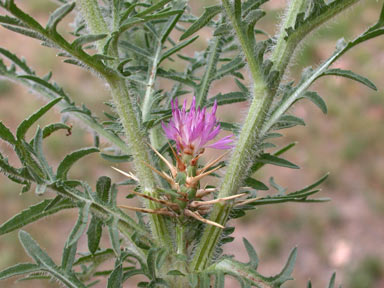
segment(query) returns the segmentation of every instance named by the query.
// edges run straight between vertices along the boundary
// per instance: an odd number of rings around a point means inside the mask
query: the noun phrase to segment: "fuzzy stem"
[[[232,23],[246,59],[251,73],[254,87],[253,92],[253,100],[241,131],[238,142],[228,167],[219,193],[218,198],[226,197],[235,194],[240,187],[244,177],[247,173],[251,160],[249,156],[252,151],[257,140],[262,132],[261,129],[267,115],[268,110],[273,100],[274,91],[269,91],[263,78],[259,67],[254,56],[251,44],[247,42],[246,36],[241,27],[239,19],[236,19],[229,0],[222,0],[223,5],[229,18]],[[324,22],[358,1],[358,0],[331,1],[332,8],[324,13],[315,17],[302,28],[289,43],[285,43],[284,33],[280,33],[280,43],[272,54],[277,58],[274,66],[280,73],[281,78],[298,43],[311,31]],[[213,226],[207,226],[191,264],[191,268],[196,271],[201,271],[208,265],[221,234],[221,229]],[[285,20],[282,26],[285,29],[293,25],[304,4],[303,0],[291,0]],[[216,204],[209,219],[225,226],[231,208],[229,204]]]
[[[140,181],[143,192],[153,197],[158,197],[155,188],[155,178],[150,168],[146,164],[150,163],[148,152],[143,144],[145,142],[144,137],[140,131],[138,121],[136,117],[124,79],[117,76],[108,79],[108,83],[110,84],[112,96],[116,107],[117,112],[124,128],[125,134],[128,139],[129,148],[133,157],[137,175]],[[156,240],[163,245],[167,245],[171,243],[168,231],[166,226],[164,217],[160,215],[150,215],[151,221],[150,221],[152,232]],[[155,209],[159,208],[155,202],[151,201],[146,201],[146,206],[150,209]]]
[[[296,21],[296,17],[298,13],[302,12],[303,8],[304,8],[307,1],[305,0],[291,0],[288,7],[282,24],[280,27],[279,35],[274,49],[270,59],[274,64],[272,69],[279,71],[285,66],[287,66],[287,61],[289,60],[286,55],[292,54],[289,48],[291,48],[291,45],[288,46],[288,42],[285,40],[286,34],[286,30],[291,27],[294,27]]]
[[[244,124],[237,144],[228,167],[219,193],[217,197],[221,198],[233,195],[240,187],[243,180],[239,175],[246,175],[250,163],[249,154],[252,150],[258,136],[258,132],[266,116],[266,112],[272,103],[272,97],[262,75],[261,70],[254,55],[252,44],[247,41],[247,37],[243,30],[239,21],[234,14],[229,0],[223,0],[222,2],[228,16],[233,26],[244,53],[254,83],[253,98],[247,117]],[[208,225],[203,235],[203,237],[196,251],[195,256],[191,264],[191,268],[196,271],[200,271],[208,265],[222,231],[220,228]],[[231,208],[229,204],[216,204],[210,218],[214,222],[225,225]]]
[[[77,0],[77,4],[84,18],[91,33],[98,34],[109,34],[108,26],[104,19],[99,6],[96,0]],[[100,53],[102,51],[105,44],[106,44],[106,38],[102,40],[97,42],[97,47]]]
[[[277,42],[270,59],[274,64],[272,69],[280,71],[280,76],[283,76],[295,50],[303,39],[312,31],[334,17],[354,4],[361,0],[343,0],[345,1],[336,0],[326,5],[330,8],[310,19],[293,31],[291,35],[286,40],[286,29],[290,27],[294,27],[296,19],[297,13],[301,13],[307,1],[303,0],[292,0],[288,8],[284,22],[281,26]]]
[[[140,131],[138,119],[136,117],[132,102],[124,79],[120,77],[117,73],[111,73],[105,76],[110,87],[113,100],[118,114],[124,129],[125,134],[128,140],[130,151],[133,157],[137,175],[140,181],[143,192],[153,197],[157,197],[156,188],[156,182],[153,174],[150,168],[145,165],[150,163],[150,159],[145,144],[145,138]],[[82,14],[86,21],[91,33],[105,33],[109,34],[109,30],[107,24],[102,17],[101,11],[96,0],[78,0]],[[150,223],[152,232],[155,240],[162,245],[169,245],[171,242],[168,231],[166,226],[164,217],[160,215],[150,215]],[[157,209],[158,205],[152,201],[146,201],[146,206],[150,209]],[[98,46],[100,53],[104,45]],[[112,51],[114,54],[118,51]]]
[[[201,81],[198,87],[198,90],[196,94],[196,107],[204,107],[205,103],[207,99],[209,88],[212,82],[213,76],[216,70],[217,63],[220,55],[219,51],[222,47],[220,37],[215,37],[210,44],[209,49],[209,55],[205,71]]]
[[[158,43],[154,57],[152,62],[152,66],[150,72],[149,70],[149,75],[146,87],[146,91],[141,109],[142,109],[142,116],[143,122],[148,121],[149,119],[151,107],[150,103],[152,99],[156,77],[158,67],[158,63],[160,59],[162,49],[162,45],[159,41]]]
[[[186,251],[185,234],[185,227],[183,224],[183,223],[178,222],[176,225],[176,236],[177,250],[177,254],[186,255]]]

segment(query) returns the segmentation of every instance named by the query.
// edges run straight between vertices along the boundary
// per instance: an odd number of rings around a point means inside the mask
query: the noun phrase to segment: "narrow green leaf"
[[[26,27],[24,23],[18,19],[13,17],[11,17],[7,15],[0,15],[0,23],[13,25],[22,27]]]
[[[123,283],[123,269],[122,264],[120,261],[116,260],[115,268],[114,269],[110,275],[108,279],[108,281],[107,288],[121,288]]]
[[[62,255],[62,260],[61,269],[62,269],[68,273],[72,270],[73,264],[74,264],[77,250],[77,242],[76,242],[72,244],[72,245],[64,247]]]
[[[213,287],[218,288],[225,288],[225,278],[224,273],[220,272],[216,272],[218,273],[215,273],[215,286]]]
[[[67,209],[74,208],[77,206],[67,199],[62,201],[56,205],[50,208],[45,210],[45,206],[46,207],[51,203],[52,199],[47,199],[37,204],[33,205],[17,214],[7,221],[0,226],[0,235],[2,235],[14,231],[31,223],[46,217],[55,213],[62,210]]]
[[[162,267],[165,261],[167,256],[168,256],[169,252],[168,250],[163,248],[158,253],[156,259],[156,268],[159,272]]]
[[[319,107],[321,111],[325,114],[327,114],[328,111],[327,106],[325,102],[317,92],[311,91],[306,91],[303,96],[302,98],[306,98],[313,102],[315,105]]]
[[[245,65],[245,63],[242,57],[236,57],[231,61],[223,65],[218,69],[213,77],[215,79],[219,79],[229,74],[233,73],[238,70],[244,67]]]
[[[0,121],[0,138],[5,141],[13,145],[15,145],[17,141],[10,130]]]
[[[129,162],[133,160],[133,157],[130,155],[114,155],[102,153],[100,153],[100,156],[104,159],[108,161],[118,163]]]
[[[88,243],[88,247],[89,251],[93,254],[98,250],[102,234],[102,224],[101,220],[94,216],[93,216],[90,222],[87,232]]]
[[[333,273],[331,279],[330,280],[330,284],[329,282],[328,288],[334,288],[335,287],[335,283],[336,273]]]
[[[302,189],[292,193],[289,193],[289,195],[301,194],[312,190],[316,187],[322,183],[328,178],[329,174],[330,173],[326,173],[326,174],[314,183],[305,187]]]
[[[237,21],[239,22],[241,21],[242,9],[242,1],[240,0],[234,0],[234,15]]]
[[[293,115],[284,114],[286,115],[282,115],[274,126],[276,130],[289,128],[292,127],[299,125],[305,126],[305,124],[304,120],[300,118]]]
[[[26,64],[25,60],[18,58],[16,55],[5,49],[0,47],[0,54],[2,54],[10,60],[16,65],[28,74],[34,74],[33,70]]]
[[[50,178],[48,179],[53,180],[54,178],[53,172],[47,161],[43,152],[42,144],[43,140],[43,131],[38,126],[35,136],[33,140],[33,147],[40,164],[46,175]],[[46,188],[47,188],[45,184],[45,186],[44,191],[39,191],[44,193]],[[42,193],[35,193],[38,195],[42,195]]]
[[[52,260],[39,246],[32,238],[28,233],[20,229],[19,233],[19,237],[20,241],[28,255],[36,261],[36,263],[42,265],[46,267],[56,267],[56,265]]]
[[[78,160],[87,155],[92,153],[99,152],[99,149],[95,148],[85,148],[73,152],[65,157],[59,165],[57,169],[57,178],[60,179],[65,179],[67,178],[67,174],[69,170]]]
[[[277,157],[268,153],[263,153],[257,158],[256,163],[259,162],[265,164],[269,164],[284,167],[294,169],[300,169],[300,167],[293,163],[286,160],[282,158]]]
[[[175,17],[170,17],[166,23],[163,26],[160,33],[160,41],[163,45],[165,43],[169,36],[172,31],[174,31],[175,26],[177,25],[182,14],[180,12],[180,14],[173,16]],[[186,2],[184,1],[177,1],[172,5],[174,9],[179,10],[183,9],[183,11],[186,7]]]
[[[259,260],[257,254],[255,250],[249,241],[245,238],[243,238],[243,243],[246,249],[250,260],[249,264],[252,268],[256,270],[258,266]]]
[[[62,88],[58,87],[54,84],[49,83],[48,81],[33,75],[21,75],[17,77],[29,80],[37,84],[42,86],[55,94],[59,95],[61,97],[66,101],[69,103],[71,103],[71,101],[68,96],[63,90]],[[71,59],[66,59],[69,60]]]
[[[41,270],[40,266],[35,264],[29,263],[22,263],[15,265],[0,271],[0,280],[3,280],[14,276],[32,273],[37,272]]]
[[[48,22],[46,26],[46,29],[52,32],[56,32],[56,28],[59,22],[71,12],[74,8],[76,4],[77,3],[73,2],[61,6],[54,11],[50,16]]]
[[[24,139],[25,135],[30,127],[47,112],[56,104],[60,101],[61,101],[62,98],[58,98],[53,100],[41,108],[24,121],[18,126],[16,134],[18,140],[20,140]]]
[[[17,27],[10,25],[3,24],[2,26],[7,29],[9,30],[23,35],[29,37],[42,41],[47,41],[47,39],[39,33],[33,30],[32,30],[25,28]]]
[[[247,186],[257,190],[269,190],[269,188],[263,183],[251,177],[249,177],[245,179],[245,183],[243,183]]]
[[[96,192],[98,197],[102,202],[107,203],[108,203],[110,198],[111,198],[110,192],[111,188],[111,180],[109,177],[105,176],[101,176],[98,180],[96,186]]]
[[[196,36],[188,40],[182,42],[178,44],[166,51],[162,54],[160,60],[159,59],[159,64],[166,59],[170,57],[174,54],[176,53],[185,47],[189,45],[195,41],[199,36]]]
[[[59,201],[63,200],[63,197],[61,195],[57,195],[54,199],[52,199],[48,205],[44,208],[44,211],[48,210],[55,206],[57,204],[61,202]]]
[[[134,16],[136,17],[141,17],[151,13],[163,7],[172,0],[162,0],[153,5],[141,12],[140,12]]]
[[[71,127],[63,123],[54,123],[49,125],[48,125],[43,128],[43,138],[47,138],[49,136],[53,133],[59,130],[64,129],[62,130],[66,130],[69,132],[71,131]]]
[[[365,77],[364,77],[353,72],[348,70],[336,69],[331,69],[327,70],[321,75],[318,77],[330,75],[339,76],[345,77],[356,81],[361,83],[374,90],[377,91],[377,86],[376,88],[375,84]]]
[[[98,41],[103,39],[107,37],[109,35],[107,34],[97,34],[95,35],[85,35],[78,38],[73,41],[71,45],[72,45],[74,49],[81,49],[83,45],[84,45]]]
[[[117,227],[118,218],[113,218],[108,225],[109,238],[110,238],[111,245],[116,256],[120,257],[121,251],[120,246],[120,242],[119,233]]]
[[[194,81],[190,79],[185,77],[184,75],[172,70],[171,71],[167,71],[161,68],[160,67],[156,74],[160,77],[161,77],[173,80],[181,83],[187,86],[191,87],[195,87],[197,86],[195,82]]]
[[[235,134],[238,134],[241,128],[241,126],[240,125],[236,123],[224,122],[219,122],[220,124],[220,128],[227,131],[230,131]]]
[[[88,223],[89,211],[91,204],[91,202],[86,202],[88,203],[83,204],[83,206],[79,208],[79,214],[78,219],[74,227],[71,232],[69,237],[66,243],[66,247],[67,247],[71,246],[77,242],[84,232]]]
[[[158,254],[159,248],[151,248],[148,253],[147,260],[147,266],[149,274],[151,277],[151,279],[155,279],[156,277],[156,259]]]
[[[185,32],[181,35],[180,40],[183,40],[190,36],[202,28],[206,26],[209,22],[211,20],[218,14],[220,13],[222,9],[221,5],[216,5],[214,6],[206,7],[204,12],[200,17],[200,18],[193,23]]]
[[[287,262],[282,270],[279,274],[275,276],[276,278],[277,279],[273,282],[276,283],[277,285],[281,284],[280,285],[287,281],[292,279],[291,275],[293,271],[297,255],[297,248],[295,247],[291,252],[288,258]]]
[[[178,270],[170,270],[167,274],[167,275],[176,276],[185,276],[185,274],[184,274]]]
[[[85,285],[78,280],[73,274],[66,273],[57,267],[55,263],[52,260],[39,246],[26,231],[20,230],[19,233],[19,239],[27,253],[40,265],[42,269],[64,284],[66,287],[73,288],[85,288]]]
[[[208,107],[213,105],[216,100],[218,106],[224,105],[241,102],[248,101],[249,99],[247,95],[245,93],[241,92],[229,92],[231,93],[221,94],[221,93],[211,98],[207,101],[207,105]]]

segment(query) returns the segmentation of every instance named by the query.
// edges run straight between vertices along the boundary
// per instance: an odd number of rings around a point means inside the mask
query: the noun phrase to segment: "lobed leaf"
[[[252,268],[256,270],[258,266],[259,260],[257,254],[255,250],[248,240],[245,238],[243,238],[243,243],[246,249],[250,260],[249,264]]]
[[[0,235],[2,235],[16,230],[29,224],[46,217],[62,210],[67,209],[75,208],[77,206],[68,199],[62,201],[50,208],[46,209],[47,206],[51,203],[52,199],[47,199],[37,204],[33,205],[17,214],[7,221],[0,226]]]
[[[87,231],[88,247],[88,248],[92,255],[95,254],[99,247],[100,242],[102,234],[102,224],[101,220],[94,216],[93,216],[91,220]]]
[[[57,178],[66,180],[69,169],[77,162],[77,161],[85,156],[90,154],[92,153],[99,152],[99,149],[95,148],[84,148],[73,152],[65,157],[59,165],[57,169]]]
[[[91,43],[96,42],[105,38],[109,35],[107,34],[98,34],[94,35],[90,34],[92,35],[84,35],[76,39],[72,42],[72,45],[74,49],[81,49],[83,45],[85,45]]]
[[[76,4],[77,3],[73,2],[61,6],[54,11],[50,16],[48,22],[46,26],[46,29],[51,32],[56,32],[56,29],[59,22],[71,12],[74,8]]]
[[[85,202],[79,209],[79,214],[78,219],[69,236],[66,243],[66,247],[70,247],[71,246],[77,242],[84,232],[86,228],[88,222],[90,206],[91,206],[91,202]]]
[[[306,98],[313,102],[315,105],[319,107],[321,111],[325,114],[327,114],[328,111],[327,106],[325,102],[320,96],[317,92],[311,91],[306,91],[301,98]]]
[[[247,186],[257,190],[269,190],[268,186],[267,186],[263,183],[251,177],[249,177],[245,179],[244,184]]]
[[[300,169],[300,167],[293,163],[289,161],[282,158],[280,158],[274,155],[272,155],[268,153],[264,153],[257,157],[257,158],[255,162],[256,166],[259,163],[268,164],[294,169]]]
[[[41,270],[40,265],[29,263],[21,263],[16,265],[15,265],[0,271],[0,280],[3,280],[14,276],[32,273],[37,272]]]
[[[24,59],[21,59],[16,56],[16,55],[5,49],[1,47],[0,48],[0,54],[2,54],[10,60],[21,69],[28,74],[34,74],[34,72],[26,63]]]
[[[114,270],[113,270],[108,279],[108,281],[107,288],[118,288],[122,287],[123,281],[123,269],[121,261],[120,262],[118,258],[116,261]]]
[[[40,247],[32,238],[26,231],[20,230],[19,233],[19,239],[27,253],[39,264],[42,270],[47,272],[57,279],[65,285],[70,288],[86,288],[74,275],[66,273],[56,266],[56,265],[52,260]]]
[[[20,140],[24,139],[25,135],[30,127],[38,120],[56,104],[60,101],[61,101],[62,98],[58,98],[53,100],[41,108],[25,120],[21,121],[23,122],[18,126],[16,134],[18,140]]]
[[[180,40],[183,40],[187,38],[193,34],[207,25],[214,17],[220,13],[222,9],[221,5],[216,5],[214,6],[206,7],[204,13],[181,35]]]
[[[328,69],[319,76],[320,77],[329,75],[338,76],[339,76],[351,79],[361,83],[374,90],[377,91],[377,88],[373,82],[372,82],[368,79],[349,70],[335,69]]]
[[[107,203],[108,203],[111,197],[110,192],[111,194],[111,180],[110,178],[106,176],[102,176],[97,180],[96,189],[96,194],[99,200],[100,199],[102,202]]]
[[[12,145],[14,145],[18,142],[17,141],[10,130],[0,121],[0,139],[6,141]]]

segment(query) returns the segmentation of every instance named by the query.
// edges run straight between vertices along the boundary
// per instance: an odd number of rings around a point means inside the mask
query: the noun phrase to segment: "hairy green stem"
[[[156,186],[156,181],[152,171],[148,166],[150,162],[148,151],[145,145],[145,137],[140,130],[139,123],[134,110],[125,80],[116,73],[111,73],[108,75],[104,75],[110,87],[113,100],[127,139],[129,148],[134,160],[135,169],[141,185],[143,192],[154,197],[158,196],[155,188]],[[85,19],[88,26],[92,33],[102,33],[109,32],[108,26],[102,17],[98,4],[96,0],[79,0],[81,11]],[[150,223],[152,232],[155,240],[162,245],[167,245],[171,243],[168,231],[163,216],[154,214],[150,216]],[[150,209],[157,209],[158,205],[152,201],[145,201],[146,206]],[[118,51],[112,51],[114,54]]]
[[[252,76],[253,84],[253,97],[251,105],[240,134],[239,139],[228,166],[223,182],[219,191],[218,198],[226,197],[237,193],[249,168],[251,162],[250,155],[253,155],[254,147],[259,137],[259,133],[273,99],[273,95],[269,89],[265,80],[262,74],[261,68],[255,57],[252,44],[248,41],[245,33],[241,26],[240,20],[236,17],[229,0],[221,0],[229,19],[233,26],[248,64],[248,67]],[[202,239],[191,264],[193,270],[200,271],[207,267],[212,256],[221,234],[221,229],[214,226],[207,226]],[[210,217],[211,220],[220,224],[225,225],[229,215],[231,208],[230,204],[216,204]]]
[[[125,134],[127,138],[131,154],[133,157],[137,175],[140,181],[143,192],[153,197],[157,196],[155,181],[155,179],[151,169],[147,165],[151,162],[146,148],[144,137],[140,131],[138,121],[136,117],[124,79],[117,76],[108,79],[111,89],[112,96],[121,122],[124,128]],[[160,215],[151,215],[151,224],[152,232],[156,240],[163,245],[166,245],[170,243],[170,239],[165,222],[165,219]],[[146,204],[150,209],[157,209],[158,205],[152,201],[147,201]]]
[[[222,0],[223,5],[229,18],[232,23],[246,59],[251,73],[254,87],[253,92],[253,100],[241,131],[238,142],[228,166],[218,197],[225,197],[236,193],[242,184],[243,178],[247,173],[248,168],[251,161],[249,155],[251,155],[257,140],[262,132],[262,127],[267,115],[268,110],[273,100],[274,91],[269,91],[265,82],[261,74],[260,68],[254,57],[252,48],[247,41],[245,33],[242,30],[239,21],[235,16],[231,6],[229,0]],[[318,26],[358,1],[359,0],[337,0],[328,5],[333,5],[331,9],[315,17],[300,29],[294,32],[286,42],[285,37],[285,33],[280,33],[275,49],[272,54],[272,59],[276,57],[274,67],[280,74],[281,79],[298,43],[309,33]],[[195,256],[191,264],[192,269],[199,271],[204,269],[208,265],[221,234],[221,229],[213,226],[207,226],[202,239],[196,251]],[[292,0],[282,26],[282,31],[294,25],[298,13],[300,13],[304,6],[303,0]],[[210,219],[225,226],[231,207],[227,204],[216,204],[211,215]]]
[[[335,0],[327,5],[330,7],[322,13],[319,14],[306,20],[306,23],[300,26],[291,33],[286,40],[287,35],[286,30],[287,28],[294,27],[296,19],[296,15],[302,11],[307,1],[303,0],[292,0],[288,8],[284,22],[281,26],[278,38],[270,59],[274,63],[272,69],[280,71],[280,76],[283,76],[295,50],[303,39],[314,30],[354,4],[361,0]]]
[[[216,70],[217,63],[220,55],[219,51],[222,45],[220,45],[220,37],[215,37],[210,44],[208,52],[209,53],[208,60],[204,74],[200,83],[197,90],[196,97],[196,107],[203,107],[207,99],[208,92],[211,85],[213,76]]]
[[[287,66],[287,61],[290,59],[287,59],[287,55],[291,55],[292,53],[289,48],[294,48],[291,43],[288,43],[285,38],[287,29],[295,26],[296,18],[297,14],[303,11],[303,9],[308,1],[304,0],[291,0],[287,9],[285,13],[284,19],[279,32],[277,41],[270,59],[273,63],[273,69],[278,71],[282,70],[284,66]]]
[[[99,6],[98,5],[97,0],[77,0],[77,6],[79,7],[82,14],[85,20],[90,31],[95,34],[109,34],[110,32],[107,24],[104,19]],[[106,38],[102,40],[97,42],[97,45],[99,52],[103,50],[104,45],[106,45]]]
[[[249,155],[257,138],[258,127],[262,124],[272,100],[267,85],[264,80],[259,66],[254,56],[253,47],[248,41],[239,21],[234,14],[229,0],[223,0],[222,3],[233,26],[244,53],[254,83],[253,98],[251,106],[238,140],[236,147],[230,161],[222,184],[217,197],[220,198],[231,195],[237,192],[243,180],[239,175],[246,175],[250,160]],[[208,225],[205,230],[203,237],[196,251],[195,255],[191,264],[191,268],[196,271],[202,270],[208,265],[221,234],[221,229],[212,225]],[[210,217],[212,221],[225,225],[231,208],[229,204],[216,204]]]
[[[162,44],[158,41],[156,51],[152,61],[152,66],[150,72],[149,70],[148,80],[146,86],[146,90],[144,98],[141,109],[142,109],[142,116],[143,122],[145,122],[149,120],[151,108],[151,102],[153,95],[155,82],[157,73],[158,65],[160,59],[162,47]]]

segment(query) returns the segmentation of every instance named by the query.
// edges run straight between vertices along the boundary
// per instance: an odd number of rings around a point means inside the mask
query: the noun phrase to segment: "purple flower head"
[[[168,138],[175,141],[177,148],[180,153],[187,154],[195,156],[202,153],[203,149],[207,147],[218,149],[228,149],[232,147],[231,144],[234,141],[231,139],[232,135],[227,136],[211,144],[205,145],[212,140],[220,133],[220,125],[217,121],[215,115],[217,108],[216,100],[210,113],[206,111],[206,108],[201,109],[200,107],[196,108],[196,100],[193,96],[193,100],[189,111],[186,111],[186,99],[184,102],[182,109],[179,109],[177,100],[171,102],[172,112],[172,117],[168,125],[162,122],[162,126]]]

